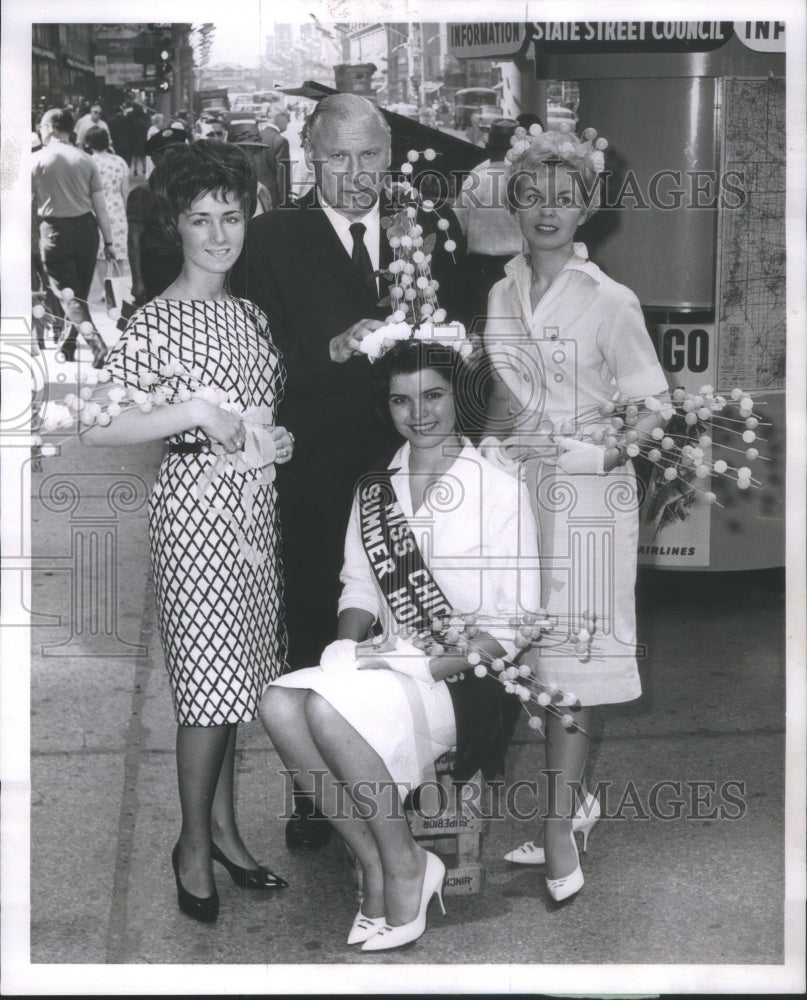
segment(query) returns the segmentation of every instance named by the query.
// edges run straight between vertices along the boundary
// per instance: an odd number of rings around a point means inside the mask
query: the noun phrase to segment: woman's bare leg
[[[576,868],[577,862],[571,839],[572,817],[578,804],[573,790],[582,782],[589,748],[589,736],[578,728],[566,729],[557,716],[547,713],[546,722],[546,763],[548,772],[560,772],[549,777],[554,781],[554,802],[550,802],[550,817],[544,820],[544,847],[546,855],[548,879],[557,879],[570,874]],[[592,713],[592,709],[578,709],[573,714],[577,723],[582,729],[589,730]]]
[[[417,916],[426,864],[426,853],[414,842],[403,810],[390,810],[386,794],[376,797],[377,807],[366,822],[377,847],[383,872],[384,904],[387,923],[394,926],[410,922]],[[379,790],[392,788],[392,778],[379,755],[336,710],[326,699],[314,692],[309,692],[304,707],[309,732],[324,761],[335,776],[348,783],[348,789],[362,781]]]
[[[264,726],[287,769],[296,772],[295,780],[303,791],[311,791],[317,808],[327,817],[355,854],[362,868],[363,878],[362,912],[369,917],[385,916],[383,875],[380,855],[373,835],[367,823],[353,814],[354,800],[345,794],[316,745],[308,729],[305,711],[305,703],[310,691],[270,686],[264,694],[260,711]]]

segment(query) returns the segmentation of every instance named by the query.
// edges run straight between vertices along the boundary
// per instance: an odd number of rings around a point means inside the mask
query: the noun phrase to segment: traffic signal
[[[166,92],[170,89],[171,83],[171,75],[173,68],[172,60],[173,58],[173,48],[170,39],[166,38],[161,40],[157,48],[155,61],[156,73],[157,89],[162,92]]]

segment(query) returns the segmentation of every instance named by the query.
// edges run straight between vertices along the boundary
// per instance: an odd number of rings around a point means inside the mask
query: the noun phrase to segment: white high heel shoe
[[[579,805],[572,820],[572,833],[583,833],[583,853],[586,853],[588,837],[593,827],[599,820],[601,813],[600,801],[591,794],[587,793],[583,803]],[[526,865],[542,865],[546,863],[544,848],[536,845],[531,840],[504,855],[504,860],[514,863]]]
[[[438,857],[430,852],[425,852],[427,856],[426,866],[418,914],[414,920],[406,924],[393,927],[385,924],[362,945],[362,951],[380,951],[400,947],[417,939],[426,931],[426,913],[432,897],[436,894],[444,916],[446,912],[443,901],[443,884],[446,873],[445,865]]]
[[[577,848],[573,831],[570,831],[570,836],[577,860],[576,868],[568,875],[557,879],[546,878],[547,890],[555,902],[560,903],[570,898],[584,886],[584,879],[577,852]]]
[[[360,909],[355,917],[347,939],[347,944],[352,945],[362,943],[366,941],[371,937],[382,927],[386,924],[386,920],[384,916],[373,918],[363,915]]]

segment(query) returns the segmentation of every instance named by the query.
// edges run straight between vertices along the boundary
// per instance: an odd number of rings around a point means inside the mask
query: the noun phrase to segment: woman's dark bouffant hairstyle
[[[473,386],[473,370],[458,352],[452,347],[433,342],[414,339],[397,341],[374,365],[372,383],[375,406],[382,420],[391,428],[392,423],[389,411],[389,389],[393,377],[430,369],[437,372],[451,387],[454,399],[458,430],[464,435],[472,435],[478,422],[477,406]]]
[[[148,181],[164,224],[179,243],[176,225],[179,214],[187,211],[197,199],[210,193],[234,195],[242,206],[247,220],[253,215],[257,201],[257,181],[255,173],[243,150],[236,145],[216,140],[199,140],[190,144],[179,143],[171,145],[162,152]]]
[[[102,152],[108,150],[110,142],[109,133],[103,128],[99,126],[92,126],[86,130],[84,137],[84,147],[96,152]]]

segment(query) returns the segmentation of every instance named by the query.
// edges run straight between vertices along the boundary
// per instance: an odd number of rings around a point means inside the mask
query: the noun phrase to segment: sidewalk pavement
[[[448,896],[445,918],[432,906],[427,933],[408,949],[369,956],[343,943],[357,905],[349,869],[336,837],[323,852],[287,851],[284,838],[284,789],[277,755],[258,721],[241,726],[237,768],[239,822],[245,839],[257,856],[291,883],[284,891],[243,893],[217,868],[222,913],[214,926],[199,925],[178,911],[169,855],[179,831],[174,754],[175,723],[157,631],[147,545],[146,498],[161,458],[161,445],[95,450],[68,439],[57,457],[44,459],[31,478],[33,641],[31,665],[31,964],[191,966],[234,967],[225,992],[243,989],[241,976],[257,965],[266,992],[343,992],[325,965],[349,966],[349,978],[379,966],[408,966],[406,981],[390,976],[375,980],[377,992],[412,991],[426,965],[447,991],[575,992],[595,966],[612,967],[623,992],[649,989],[666,992],[698,981],[698,966],[713,966],[708,990],[733,981],[728,966],[751,966],[744,981],[784,962],[784,576],[776,571],[720,575],[641,570],[638,593],[644,695],[634,704],[605,708],[591,740],[591,779],[608,782],[606,818],[595,828],[582,864],[587,884],[569,906],[550,908],[542,869],[505,863],[503,852],[538,834],[538,825],[510,815],[484,820],[483,857],[486,875],[482,894]],[[508,758],[506,783],[538,781],[544,758],[540,738],[522,722]],[[526,807],[540,804],[526,784]],[[597,984],[614,983],[602,968]]]

